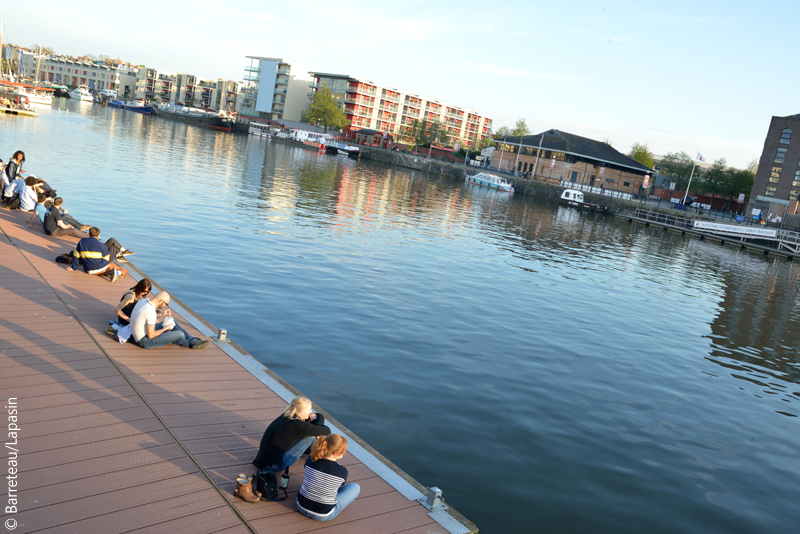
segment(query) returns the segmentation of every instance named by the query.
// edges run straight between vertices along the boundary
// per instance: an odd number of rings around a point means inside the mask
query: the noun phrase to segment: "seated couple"
[[[296,396],[281,416],[269,425],[262,438],[258,454],[252,464],[260,470],[269,465],[277,474],[288,469],[310,447],[311,451],[304,467],[304,480],[297,496],[296,505],[299,512],[317,521],[329,521],[337,517],[344,508],[354,501],[360,492],[360,485],[353,483],[347,484],[348,470],[337,462],[345,455],[348,443],[345,437],[335,434],[324,424],[324,416],[313,412],[311,401],[304,396]],[[258,500],[245,498],[247,492],[240,491],[239,496],[252,503]]]
[[[111,237],[105,244],[99,240],[100,230],[96,227],[90,227],[88,236],[80,240],[72,253],[73,257],[71,266],[65,267],[69,271],[73,271],[82,266],[85,272],[91,275],[96,275],[108,277],[112,283],[125,277],[128,271],[109,261],[111,251],[118,254],[120,246],[117,241]]]
[[[114,310],[117,316],[116,321],[105,331],[110,336],[123,339],[146,349],[153,349],[173,344],[194,349],[201,349],[207,346],[209,342],[192,336],[172,319],[170,309],[165,309],[170,301],[170,295],[166,292],[161,292],[157,295],[147,298],[151,295],[152,283],[147,279],[142,279],[124,295]]]

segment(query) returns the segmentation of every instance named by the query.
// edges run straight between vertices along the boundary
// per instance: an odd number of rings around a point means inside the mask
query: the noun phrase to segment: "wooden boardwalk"
[[[280,414],[295,391],[232,343],[213,343],[201,351],[172,346],[150,351],[114,341],[104,334],[115,305],[133,280],[114,283],[79,272],[68,272],[53,259],[73,248],[78,239],[45,237],[40,225],[26,229],[27,214],[0,210],[0,393],[4,406],[15,402],[19,431],[15,445],[4,447],[3,472],[14,448],[18,451],[16,487],[2,484],[3,509],[16,494],[16,512],[3,514],[4,526],[15,525],[15,532],[112,533],[140,532],[201,533],[366,533],[447,534],[477,532],[476,527],[452,510],[431,513],[415,500],[426,491],[332,419],[334,430],[350,436],[351,447],[342,462],[362,488],[359,498],[331,522],[319,523],[298,514],[293,503],[302,480],[302,467],[293,467],[286,502],[248,504],[231,495],[237,473],[253,473],[252,461],[266,425]],[[210,326],[173,300],[176,318],[191,334],[209,339]],[[13,442],[3,420],[3,443]]]

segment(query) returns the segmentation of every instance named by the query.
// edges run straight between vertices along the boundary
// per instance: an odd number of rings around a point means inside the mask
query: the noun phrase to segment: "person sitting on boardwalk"
[[[170,310],[165,310],[163,322],[158,322],[158,310],[162,310],[169,304],[171,297],[167,292],[161,292],[153,298],[140,300],[134,307],[130,317],[130,325],[133,341],[142,348],[153,349],[173,344],[194,349],[200,349],[206,347],[209,342],[189,335],[186,331],[176,324],[171,316]]]
[[[152,289],[152,284],[148,279],[143,278],[133,287],[123,295],[119,303],[114,310],[116,316],[116,322],[124,327],[130,323],[130,317],[136,305],[139,302],[149,296]]]
[[[312,412],[312,403],[308,398],[297,395],[283,413],[268,426],[262,438],[257,456],[252,463],[259,470],[269,466],[276,473],[280,473],[296,462],[314,441],[319,436],[325,436],[330,434],[330,429],[324,425],[324,416]]]
[[[24,185],[19,192],[19,203],[18,208],[22,211],[28,212],[32,211],[37,203],[37,199],[38,195],[43,193],[40,187],[41,181],[34,176],[30,176],[24,180]]]
[[[340,512],[357,498],[360,492],[360,486],[355,483],[347,484],[348,470],[337,462],[346,454],[348,442],[345,437],[337,434],[333,434],[319,439],[312,445],[311,454],[305,463],[305,476],[296,500],[296,507],[301,514],[317,521],[329,521],[338,516]]]
[[[89,231],[89,237],[83,238],[79,241],[73,254],[73,258],[72,265],[65,268],[70,271],[77,270],[79,266],[83,266],[84,271],[91,275],[103,275],[109,277],[110,281],[114,282],[125,277],[127,270],[121,268],[114,263],[109,261],[110,255],[108,246],[99,240],[100,230],[96,227],[91,227]],[[112,242],[118,247],[118,243],[113,238],[105,243]]]
[[[31,217],[27,226],[28,228],[32,228],[34,220],[38,218],[43,225],[44,221],[47,210],[44,205],[47,198],[45,194],[41,193],[37,196],[37,201],[32,211]]]
[[[60,209],[63,204],[63,200],[60,196],[53,200],[53,207],[46,213],[43,225],[45,235],[56,237],[71,236],[82,238],[90,237],[87,233],[76,228],[72,224],[68,224],[64,219],[64,216]],[[81,229],[85,229],[85,226],[81,226]]]

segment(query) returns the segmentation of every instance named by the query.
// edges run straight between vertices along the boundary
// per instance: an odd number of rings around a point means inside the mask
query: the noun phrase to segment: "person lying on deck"
[[[139,346],[145,349],[153,349],[173,344],[194,349],[201,349],[206,347],[209,342],[190,335],[173,320],[170,310],[164,310],[164,321],[158,322],[158,311],[166,308],[172,297],[166,292],[162,292],[152,298],[140,300],[135,306],[130,316],[130,325],[132,341]]]
[[[302,514],[317,521],[329,521],[338,516],[340,512],[357,498],[360,492],[360,486],[355,483],[347,484],[348,470],[337,462],[345,455],[348,443],[346,437],[336,434],[332,434],[316,440],[311,448],[311,453],[305,463],[305,477],[296,499],[297,510]]]
[[[65,268],[69,271],[77,270],[81,265],[85,272],[91,275],[99,275],[108,277],[112,283],[124,278],[128,271],[109,261],[111,250],[118,251],[120,247],[118,242],[114,238],[110,238],[105,244],[99,240],[100,230],[96,227],[91,227],[89,231],[89,237],[83,238],[79,241],[73,253],[72,265]]]
[[[313,444],[317,437],[329,435],[331,431],[324,423],[324,416],[312,412],[312,403],[307,397],[297,396],[292,401],[283,414],[273,421],[267,428],[262,438],[257,456],[252,463],[259,471],[269,465],[275,473],[280,473],[295,463],[300,456]]]

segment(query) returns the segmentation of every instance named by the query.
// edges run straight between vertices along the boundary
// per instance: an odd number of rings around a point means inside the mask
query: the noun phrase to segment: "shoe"
[[[195,340],[190,343],[190,348],[193,349],[200,349],[204,348],[209,344],[208,340],[195,339]]]
[[[134,251],[128,250],[124,250],[120,252],[120,256],[125,255],[134,255],[135,253]]]
[[[81,231],[85,231],[91,228],[91,225],[82,225],[81,227]]]
[[[105,334],[112,338],[116,339],[117,337],[117,330],[110,326],[105,330]]]
[[[238,490],[239,491],[235,490],[234,494],[241,499],[247,502],[254,503],[260,501],[260,493],[254,493],[252,487],[252,477],[247,479],[243,478],[237,479],[237,484],[239,485]]]
[[[117,281],[120,277],[121,271],[117,269],[112,269],[110,277],[110,280],[112,283]]]
[[[247,478],[246,474],[242,473],[240,474],[239,474],[237,478],[237,482],[234,491],[234,495],[238,496],[238,493],[243,482],[245,482]]]
[[[116,261],[119,263],[125,263],[130,262],[120,254],[116,257]]]

